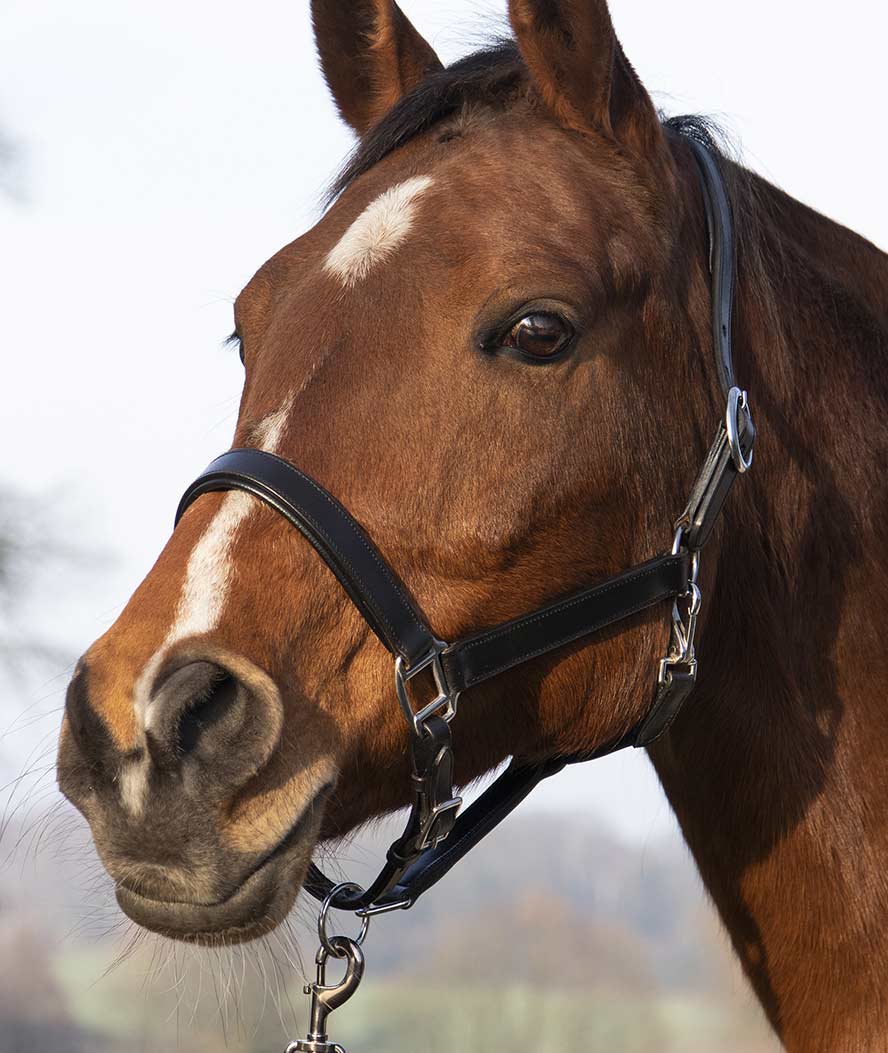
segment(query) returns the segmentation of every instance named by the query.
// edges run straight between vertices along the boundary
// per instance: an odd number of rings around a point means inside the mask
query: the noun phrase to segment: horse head
[[[313,0],[313,18],[323,70],[340,112],[360,138],[319,223],[266,261],[236,299],[234,323],[246,375],[233,445],[278,454],[310,474],[346,506],[398,572],[443,639],[455,638],[508,619],[662,550],[701,456],[717,404],[717,384],[703,363],[710,336],[705,220],[690,150],[665,128],[617,41],[604,0],[570,3],[511,0],[513,38],[445,68],[394,2]],[[123,909],[140,924],[178,938],[213,941],[247,940],[277,925],[293,905],[317,844],[408,802],[408,729],[393,695],[390,658],[313,549],[272,510],[247,492],[207,493],[188,508],[156,562],[115,623],[82,657],[69,688],[59,758],[59,785],[86,817]],[[593,750],[635,725],[649,703],[651,677],[669,636],[668,610],[656,607],[588,646],[570,646],[469,691],[453,724],[457,781],[466,784],[511,756],[531,759]]]

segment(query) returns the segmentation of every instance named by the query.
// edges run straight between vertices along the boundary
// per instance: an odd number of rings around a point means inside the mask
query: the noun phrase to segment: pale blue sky
[[[8,0],[0,9],[0,120],[23,144],[30,187],[26,205],[0,199],[0,287],[2,291],[4,407],[0,423],[1,476],[38,495],[61,494],[67,522],[86,546],[114,554],[114,563],[87,575],[64,576],[45,588],[35,618],[76,654],[109,624],[163,545],[183,484],[230,442],[242,374],[235,355],[219,348],[231,325],[230,301],[260,262],[316,220],[321,190],[352,142],[335,114],[315,62],[305,0],[128,0]],[[870,0],[847,0],[841,7],[758,0],[735,3],[611,0],[614,18],[628,53],[658,104],[669,111],[713,114],[737,138],[748,164],[819,209],[888,246],[888,210],[885,206],[884,53],[888,15]],[[673,820],[644,756],[627,754],[562,776],[540,791],[529,807],[596,810],[634,839],[673,831]],[[487,0],[405,0],[403,7],[446,60],[458,56],[502,23],[504,4]],[[5,708],[59,706],[65,677],[46,679]]]

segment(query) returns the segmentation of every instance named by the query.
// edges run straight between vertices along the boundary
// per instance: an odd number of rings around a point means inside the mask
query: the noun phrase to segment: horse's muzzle
[[[91,671],[89,663],[81,663],[69,689],[58,766],[59,788],[88,819],[101,860],[115,882],[118,905],[138,924],[169,937],[218,944],[251,939],[279,923],[290,908],[304,878],[318,834],[333,773],[329,764],[304,755],[301,777],[292,778],[292,761],[281,762],[283,714],[279,692],[267,677],[244,660],[212,659],[185,651],[158,672],[139,718],[134,740],[122,747],[102,718],[90,694]]]

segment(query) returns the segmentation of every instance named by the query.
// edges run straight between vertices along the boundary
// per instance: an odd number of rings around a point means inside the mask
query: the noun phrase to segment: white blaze
[[[134,689],[134,708],[146,728],[150,726],[152,713],[149,694],[155,677],[171,645],[188,636],[209,633],[220,623],[231,579],[230,551],[242,526],[259,504],[259,500],[242,491],[231,491],[225,495],[215,515],[193,549],[189,558],[173,621],[162,644],[143,669]],[[148,756],[141,761],[125,762],[119,776],[122,804],[132,815],[139,815],[143,811],[147,788]],[[256,430],[258,446],[267,452],[276,452],[292,406],[292,398],[288,398],[281,408],[264,419]]]
[[[346,287],[351,287],[364,278],[375,265],[388,259],[397,247],[407,236],[412,226],[416,211],[418,197],[432,185],[433,181],[430,176],[417,176],[395,185],[374,199],[352,223],[327,256],[324,269],[339,278]]]
[[[229,553],[240,527],[257,506],[257,499],[244,491],[232,491],[226,494],[212,521],[192,551],[187,567],[174,621],[162,648],[164,650],[177,640],[189,636],[210,632],[218,625],[224,607],[231,576]],[[256,433],[259,447],[268,452],[276,452],[293,401],[289,398],[279,410],[265,418],[258,427]]]

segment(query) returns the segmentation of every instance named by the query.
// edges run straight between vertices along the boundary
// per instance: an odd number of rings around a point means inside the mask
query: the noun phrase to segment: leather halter
[[[331,897],[332,906],[369,915],[410,906],[523,800],[536,784],[571,763],[592,759],[629,746],[647,746],[668,729],[695,683],[694,629],[701,596],[696,581],[700,550],[709,537],[735,478],[750,467],[755,434],[745,394],[735,387],[731,348],[731,318],[734,289],[734,239],[729,198],[716,162],[702,142],[688,138],[701,178],[709,231],[714,350],[719,382],[728,406],[685,511],[676,522],[673,550],[520,617],[450,644],[437,639],[421,609],[358,522],[325,488],[286,460],[256,449],[234,449],[220,456],[185,490],[175,522],[198,497],[211,491],[244,490],[270,505],[307,539],[334,574],[371,629],[395,658],[395,689],[410,729],[413,802],[404,832],[390,847],[380,873],[366,890],[354,885],[336,885],[312,863],[304,886],[320,901]],[[669,651],[661,662],[655,699],[644,718],[625,736],[583,756],[554,758],[532,765],[515,759],[485,792],[458,817],[461,801],[452,788],[453,759],[450,726],[461,693],[529,660],[590,636],[643,610],[667,601],[672,603],[673,632]],[[416,712],[410,697],[408,682],[424,671],[431,671],[437,696]]]

